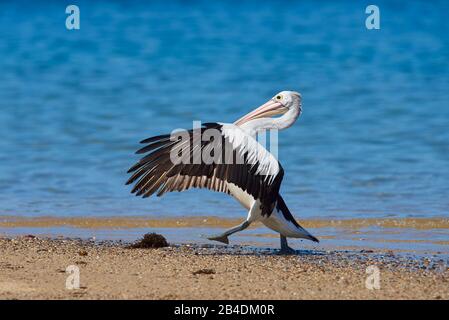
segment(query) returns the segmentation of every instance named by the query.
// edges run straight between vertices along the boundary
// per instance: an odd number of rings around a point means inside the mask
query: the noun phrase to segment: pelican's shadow
[[[174,247],[183,248],[187,248],[193,252],[198,255],[220,255],[243,256],[323,256],[327,254],[326,251],[321,250],[305,249],[294,250],[294,252],[288,253],[282,253],[280,249],[268,248],[263,248],[247,245],[231,245],[209,244],[183,244],[179,245],[173,245]]]

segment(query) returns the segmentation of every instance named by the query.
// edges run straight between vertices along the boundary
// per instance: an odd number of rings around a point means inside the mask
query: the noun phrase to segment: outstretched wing
[[[272,213],[283,177],[283,170],[277,159],[253,138],[239,127],[233,124],[207,123],[200,128],[183,132],[184,135],[170,134],[152,137],[140,142],[148,145],[135,152],[139,154],[148,153],[127,171],[132,174],[126,184],[136,183],[131,191],[139,196],[148,197],[157,192],[157,197],[171,191],[181,191],[191,188],[205,188],[219,192],[230,193],[228,188],[229,184],[234,184],[260,201],[263,215]]]

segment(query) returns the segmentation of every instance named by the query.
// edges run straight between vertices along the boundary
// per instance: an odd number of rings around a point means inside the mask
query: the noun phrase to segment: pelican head
[[[241,118],[234,123],[239,126],[252,120],[262,118],[270,118],[278,115],[282,115],[286,113],[291,110],[298,115],[301,111],[301,96],[298,92],[292,91],[281,91],[265,103],[256,109]]]

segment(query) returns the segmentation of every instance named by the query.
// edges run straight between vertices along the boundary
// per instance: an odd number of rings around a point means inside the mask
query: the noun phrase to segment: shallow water
[[[133,154],[139,140],[177,128],[190,128],[193,120],[232,122],[282,89],[296,89],[303,94],[304,113],[295,126],[280,134],[280,160],[286,172],[282,193],[292,213],[303,218],[418,217],[449,217],[449,45],[447,16],[449,5],[448,1],[375,2],[381,9],[381,31],[365,30],[365,7],[355,1],[320,2],[304,1],[280,5],[276,2],[150,2],[78,2],[81,12],[81,31],[65,30],[65,6],[55,1],[33,2],[0,3],[0,189],[0,214],[20,216],[146,216],[219,215],[225,217],[242,217],[246,214],[233,199],[205,191],[192,191],[144,200],[132,197],[125,185],[127,168],[138,158]]]

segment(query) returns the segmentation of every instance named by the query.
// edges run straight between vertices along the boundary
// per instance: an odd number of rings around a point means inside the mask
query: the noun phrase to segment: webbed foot
[[[294,249],[288,246],[284,247],[283,247],[279,250],[278,254],[283,255],[293,255],[297,254],[297,251]]]
[[[215,235],[213,236],[205,236],[205,238],[207,238],[209,240],[221,242],[227,244],[229,244],[229,241],[228,236],[224,235]]]

